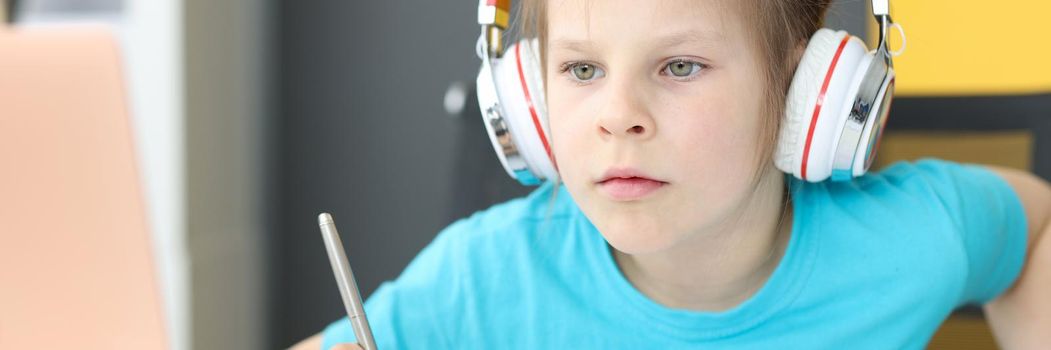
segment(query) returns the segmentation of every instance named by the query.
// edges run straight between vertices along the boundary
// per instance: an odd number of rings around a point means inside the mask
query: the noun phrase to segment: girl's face
[[[614,248],[629,254],[658,252],[697,235],[724,229],[745,212],[752,197],[752,184],[762,147],[771,147],[760,140],[760,128],[766,115],[761,115],[764,81],[758,56],[743,25],[744,19],[731,1],[664,0],[656,1],[610,0],[559,0],[548,3],[547,96],[554,151],[562,179],[576,202]]]

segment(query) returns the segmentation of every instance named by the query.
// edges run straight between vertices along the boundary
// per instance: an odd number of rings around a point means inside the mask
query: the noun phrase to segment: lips
[[[615,201],[632,201],[642,199],[652,194],[669,183],[656,179],[636,169],[630,168],[610,168],[600,179],[597,184],[602,192]]]

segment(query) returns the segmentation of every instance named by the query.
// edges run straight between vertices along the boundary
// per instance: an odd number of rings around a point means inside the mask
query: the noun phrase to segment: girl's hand
[[[330,348],[330,350],[364,350],[360,346],[355,343],[345,343],[343,344],[337,344]]]
[[[362,350],[364,349],[355,343],[349,343],[337,344],[328,349],[321,349],[322,341],[322,335],[318,333],[292,346],[289,350]]]

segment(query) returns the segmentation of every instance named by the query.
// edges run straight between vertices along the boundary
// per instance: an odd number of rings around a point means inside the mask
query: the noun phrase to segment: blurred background
[[[118,40],[137,163],[170,346],[174,349],[239,349],[286,348],[345,315],[317,227],[316,214],[330,211],[338,223],[364,298],[383,281],[393,279],[445,225],[492,204],[529,193],[504,174],[483,131],[472,86],[480,62],[473,51],[477,34],[476,1],[398,1],[8,0],[3,8],[11,28],[34,30],[102,22]],[[1038,15],[1049,13],[1051,5],[1041,0],[1019,0],[992,7],[968,0],[892,1],[892,17],[904,26],[909,41],[904,55],[895,59],[898,74],[897,93],[877,164],[927,156],[1024,168],[1051,180],[1051,65],[1051,47],[1043,44],[1051,29]],[[959,311],[931,346],[992,348],[993,344],[976,307]],[[830,12],[826,26],[846,30],[873,43],[873,25],[866,1],[838,0]]]

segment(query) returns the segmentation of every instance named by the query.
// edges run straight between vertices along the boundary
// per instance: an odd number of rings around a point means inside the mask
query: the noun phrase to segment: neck
[[[784,200],[785,191],[783,173],[771,168],[760,181],[759,188],[742,204],[734,217],[726,219],[704,232],[699,232],[669,249],[647,254],[629,255],[613,249],[615,260],[629,281],[644,294],[661,304],[669,307],[705,311],[721,311],[729,309],[748,299],[764,284],[778,264],[786,248],[792,225],[792,202]]]

